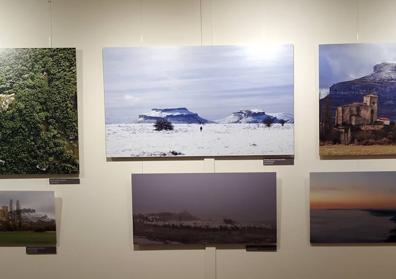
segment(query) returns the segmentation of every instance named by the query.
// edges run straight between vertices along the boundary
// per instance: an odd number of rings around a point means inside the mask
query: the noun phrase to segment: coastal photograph
[[[189,244],[200,245],[213,244],[258,245],[275,249],[277,240],[276,185],[276,173],[198,173],[194,174],[132,174],[133,223],[133,241],[135,245],[185,245]]]
[[[383,157],[396,155],[396,52],[396,44],[327,44],[319,46],[319,60],[320,128],[320,156],[325,157],[332,157],[336,156],[347,157]]]
[[[237,156],[250,156],[294,158],[294,76],[293,45],[264,45],[262,46],[202,46],[166,47],[104,48],[103,53],[106,132],[106,153],[109,158]]]
[[[76,64],[76,48],[16,48],[14,49],[0,49],[0,175],[74,175],[79,173],[78,121],[77,114],[77,87]]]
[[[310,173],[310,239],[312,244],[343,244],[366,243],[396,243],[396,172],[321,172],[321,173]]]
[[[0,191],[0,246],[56,246],[57,241],[56,236],[55,207],[54,192],[50,191]]]

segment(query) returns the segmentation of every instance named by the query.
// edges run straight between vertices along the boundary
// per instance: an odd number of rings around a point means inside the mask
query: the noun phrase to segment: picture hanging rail
[[[188,174],[132,174],[133,224],[133,242],[140,247],[154,246],[161,247],[172,245],[182,249],[183,245],[242,245],[250,247],[257,251],[266,248],[276,249],[277,241],[277,224],[276,173],[192,173]]]
[[[320,157],[325,158],[335,158],[339,157],[346,158],[377,158],[396,157],[396,62],[396,44],[329,44],[319,46],[320,90]]]
[[[209,46],[163,47],[109,48],[103,49],[106,129],[106,152],[108,160],[120,160],[160,158],[227,158],[294,159],[294,110],[293,45],[264,45],[262,46]]]
[[[79,157],[78,134],[77,101],[76,50],[72,48],[18,48],[14,49],[0,49],[0,176],[38,176],[42,177],[78,175],[79,171]]]

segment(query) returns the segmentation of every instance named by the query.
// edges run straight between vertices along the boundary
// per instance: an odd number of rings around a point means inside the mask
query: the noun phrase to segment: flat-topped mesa
[[[210,123],[210,121],[201,117],[196,113],[190,111],[184,107],[180,107],[178,108],[163,108],[165,109],[153,108],[150,112],[143,114],[139,115],[137,122],[140,123],[155,123],[159,119],[165,119],[173,123],[194,124],[199,124]]]
[[[238,123],[261,123],[267,119],[273,120],[273,123],[279,123],[283,122],[294,123],[293,114],[283,113],[267,113],[261,110],[257,109],[251,109],[249,110],[241,110],[237,112],[234,112],[230,115],[224,118],[217,121],[219,123],[227,124]]]
[[[150,114],[152,116],[164,116],[172,114],[173,115],[184,114],[182,115],[189,114],[194,114],[186,108],[184,107],[181,107],[177,108],[166,108],[162,109],[158,108],[154,108],[148,113],[146,114]]]
[[[185,210],[184,211],[178,212],[162,212],[152,213],[142,214],[150,221],[177,221],[190,221],[199,220],[199,218],[193,215],[189,212]]]

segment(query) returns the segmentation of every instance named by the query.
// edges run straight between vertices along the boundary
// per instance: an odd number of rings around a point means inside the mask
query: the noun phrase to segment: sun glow
[[[378,193],[353,191],[351,192],[329,193],[330,192],[313,195],[311,195],[311,203],[310,201],[311,208],[319,209],[330,208],[346,209],[349,208],[396,208],[396,196],[392,195],[388,193]]]
[[[247,46],[245,47],[246,55],[251,58],[255,60],[274,60],[278,59],[281,53],[282,47],[283,46],[272,44],[267,44],[265,45],[253,45]]]

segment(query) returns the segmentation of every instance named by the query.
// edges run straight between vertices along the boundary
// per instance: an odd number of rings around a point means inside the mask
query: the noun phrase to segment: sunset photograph
[[[310,223],[311,243],[381,243],[396,242],[396,172],[328,172],[324,173],[311,173],[310,178]]]

